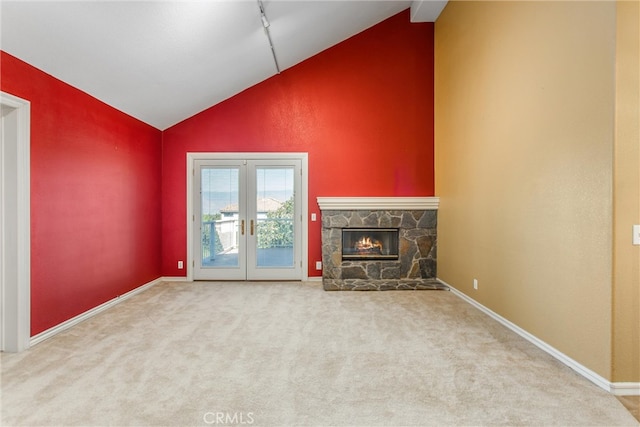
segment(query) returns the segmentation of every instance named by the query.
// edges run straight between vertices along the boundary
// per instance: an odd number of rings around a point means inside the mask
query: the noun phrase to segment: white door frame
[[[0,91],[0,105],[2,113],[2,140],[0,160],[0,203],[2,207],[0,217],[0,261],[1,265],[0,284],[1,299],[0,310],[0,343],[2,352],[19,352],[29,348],[30,344],[30,102]]]
[[[301,208],[302,224],[301,228],[302,252],[302,281],[308,280],[308,153],[218,153],[211,152],[207,153],[187,153],[187,246],[186,281],[193,281],[194,250],[193,249],[194,223],[193,196],[194,174],[194,164],[195,160],[230,160],[293,159],[300,160],[302,166],[301,193]]]

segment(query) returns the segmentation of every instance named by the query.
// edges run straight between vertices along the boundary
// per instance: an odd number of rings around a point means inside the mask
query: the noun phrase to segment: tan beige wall
[[[440,278],[607,379],[611,379],[612,305],[613,152],[614,138],[616,4],[612,2],[449,2],[435,26],[435,93],[436,195],[441,197],[439,216],[438,274]],[[471,286],[474,277],[480,282],[478,291]]]
[[[633,224],[640,224],[640,54],[640,1],[623,1],[617,3],[616,72],[615,134],[614,157],[614,249],[613,338],[613,381],[623,382],[630,381],[640,383],[640,246],[632,246],[630,237]]]

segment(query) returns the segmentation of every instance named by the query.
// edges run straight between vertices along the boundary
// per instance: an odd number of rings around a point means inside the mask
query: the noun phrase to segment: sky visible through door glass
[[[237,209],[239,198],[239,169],[234,167],[208,167],[201,170],[202,214],[217,214],[222,209],[233,207]],[[261,167],[256,169],[256,186],[258,199],[272,198],[281,203],[287,200],[293,196],[294,167]]]
[[[284,202],[293,196],[293,175],[294,169],[291,167],[279,167],[275,168],[259,168],[256,170],[257,188],[257,198],[272,198],[280,202]]]

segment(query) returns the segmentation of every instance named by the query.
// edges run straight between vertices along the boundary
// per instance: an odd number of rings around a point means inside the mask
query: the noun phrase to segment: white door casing
[[[1,122],[0,187],[1,208],[0,221],[0,291],[2,296],[0,306],[0,343],[2,351],[11,352],[21,352],[30,346],[30,102],[0,91]]]

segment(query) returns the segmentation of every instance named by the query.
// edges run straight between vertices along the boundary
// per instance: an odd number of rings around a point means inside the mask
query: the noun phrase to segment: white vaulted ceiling
[[[0,0],[0,49],[159,129],[164,129],[230,97],[276,74],[277,70],[263,25],[257,0],[207,1],[14,1]],[[284,1],[262,0],[280,70],[284,70],[362,31],[411,6],[411,1]],[[434,21],[447,1],[414,1],[411,15],[413,21]]]

